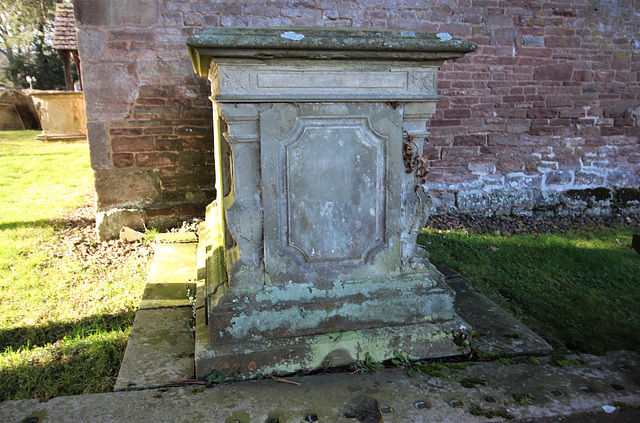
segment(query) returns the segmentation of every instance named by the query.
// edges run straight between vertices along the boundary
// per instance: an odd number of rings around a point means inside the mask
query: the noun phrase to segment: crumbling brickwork
[[[638,0],[420,0],[332,0],[137,0],[75,0],[91,150],[100,211],[122,208],[141,209],[150,223],[165,224],[201,211],[214,195],[213,182],[210,89],[206,80],[193,74],[185,45],[186,38],[210,26],[263,26],[328,25],[444,32],[478,43],[479,50],[458,61],[448,62],[439,71],[439,93],[444,96],[433,119],[428,124],[432,135],[423,143],[430,170],[425,186],[437,212],[522,213],[559,202],[564,191],[600,187],[637,187],[640,182],[640,20]]]

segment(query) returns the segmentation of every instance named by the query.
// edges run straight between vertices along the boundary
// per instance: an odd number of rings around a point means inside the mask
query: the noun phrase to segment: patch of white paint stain
[[[287,31],[280,35],[283,38],[289,39],[295,41],[299,41],[306,37],[302,34],[297,33],[292,31]]]
[[[333,202],[326,202],[324,206],[322,208],[320,213],[323,217],[325,216],[332,217],[332,211],[334,206]]]

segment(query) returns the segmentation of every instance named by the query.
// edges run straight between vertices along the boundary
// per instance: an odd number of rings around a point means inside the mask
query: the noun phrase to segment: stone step
[[[196,238],[182,234],[163,234],[155,248],[155,255],[149,273],[140,306],[136,316],[115,386],[115,391],[153,388],[171,385],[184,379],[194,377],[194,365],[193,306],[188,296],[195,296],[197,272],[196,257],[197,244],[193,242]]]
[[[210,387],[185,385],[171,388],[60,397],[44,402],[37,400],[10,401],[0,404],[0,421],[13,422],[38,421],[73,422],[204,422],[267,422],[294,423],[309,421],[332,423],[365,421],[374,423],[419,422],[459,423],[504,422],[508,415],[516,423],[640,422],[640,354],[623,350],[599,357],[586,355],[578,357],[581,364],[558,367],[548,363],[503,365],[493,362],[482,362],[453,374],[444,371],[443,378],[417,373],[411,378],[405,370],[384,371],[379,374],[345,373],[288,377],[283,380],[268,379],[217,385]]]

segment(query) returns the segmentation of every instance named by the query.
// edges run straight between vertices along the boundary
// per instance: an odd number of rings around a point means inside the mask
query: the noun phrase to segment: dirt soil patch
[[[60,241],[56,246],[54,253],[56,257],[71,256],[89,264],[93,263],[106,267],[113,265],[122,265],[129,261],[133,261],[142,258],[149,259],[153,254],[154,249],[152,243],[138,242],[125,242],[118,240],[100,241],[95,230],[96,207],[94,198],[90,198],[84,206],[70,212],[67,216],[56,223],[57,231]]]

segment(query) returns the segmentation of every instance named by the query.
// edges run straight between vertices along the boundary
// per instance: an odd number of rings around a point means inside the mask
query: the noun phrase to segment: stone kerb
[[[416,194],[416,180],[405,169],[402,154],[403,139],[427,134],[426,121],[433,115],[437,99],[437,70],[446,58],[456,58],[475,48],[475,44],[451,38],[449,34],[351,29],[307,28],[214,28],[187,40],[195,72],[210,77],[213,92],[218,198],[209,206],[207,218],[207,275],[203,294],[208,322],[207,339],[196,353],[196,367],[199,377],[215,371],[224,374],[237,370],[246,378],[260,373],[283,372],[317,368],[330,360],[334,366],[346,364],[368,351],[379,360],[391,358],[394,350],[403,350],[418,358],[461,354],[469,345],[470,328],[453,310],[453,293],[441,275],[415,247],[415,220],[424,218],[424,204]]]

